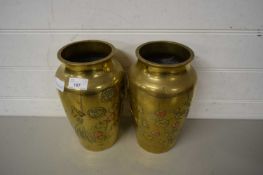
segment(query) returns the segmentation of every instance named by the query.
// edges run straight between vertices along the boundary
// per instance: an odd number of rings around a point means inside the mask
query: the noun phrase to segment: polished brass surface
[[[118,138],[119,122],[119,116],[123,84],[124,73],[122,67],[118,61],[114,59],[115,53],[115,48],[110,44],[102,41],[94,40],[87,40],[73,43],[65,46],[58,51],[58,58],[64,64],[61,64],[56,73],[56,77],[65,83],[64,91],[58,91],[66,114],[80,141],[83,146],[90,150],[97,151],[103,150],[113,145]],[[87,80],[88,82],[87,86],[83,88],[72,88],[69,84],[70,78],[77,78]]]
[[[186,46],[175,42],[165,41],[154,41],[143,44],[137,48],[136,53],[138,60],[136,64],[132,66],[129,72],[129,93],[131,106],[136,125],[136,134],[139,145],[149,152],[158,153],[166,152],[174,146],[178,135],[188,113],[197,77],[195,72],[190,63],[195,55],[192,50]]]

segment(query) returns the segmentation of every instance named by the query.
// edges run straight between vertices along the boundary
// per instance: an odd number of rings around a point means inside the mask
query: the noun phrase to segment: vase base
[[[86,149],[90,151],[99,152],[99,151],[103,151],[107,149],[112,147],[117,141],[117,139],[113,140],[115,141],[105,143],[97,144],[91,144],[87,141],[85,140],[79,139],[81,145]]]
[[[157,154],[168,152],[170,150],[177,144],[175,143],[168,146],[164,146],[158,145],[160,146],[152,145],[148,144],[141,141],[137,138],[137,143],[138,143],[140,147],[149,152]]]

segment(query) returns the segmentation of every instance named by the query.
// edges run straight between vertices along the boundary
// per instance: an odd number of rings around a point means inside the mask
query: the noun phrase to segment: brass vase
[[[131,106],[136,125],[136,132],[137,140],[140,146],[149,152],[158,153],[166,152],[174,146],[178,135],[188,113],[195,85],[197,78],[196,73],[190,64],[194,57],[193,51],[188,47],[179,43],[167,41],[154,41],[143,44],[137,48],[136,53],[138,60],[136,64],[132,66],[129,72],[129,93]]]
[[[108,148],[114,144],[118,137],[119,123],[119,116],[124,73],[122,67],[118,61],[114,59],[115,53],[115,49],[113,45],[102,41],[94,40],[87,40],[69,44],[61,48],[58,52],[58,58],[62,63],[56,73],[56,83],[60,98],[67,116],[79,139],[82,145],[89,150],[98,151]]]

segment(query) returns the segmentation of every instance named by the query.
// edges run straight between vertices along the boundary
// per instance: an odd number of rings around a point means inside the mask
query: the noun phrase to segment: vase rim
[[[63,63],[67,65],[74,66],[85,66],[94,65],[100,63],[101,63],[108,60],[112,58],[116,51],[115,47],[112,44],[105,41],[99,40],[82,40],[80,41],[72,42],[63,46],[63,47],[58,50],[57,55],[58,59]],[[81,59],[76,57],[73,58],[70,58],[71,60],[69,60],[63,57],[63,52],[67,49],[68,49],[73,46],[79,45],[81,44],[97,44],[104,45],[104,46],[109,48],[110,49],[109,53],[108,53],[104,56],[102,56],[94,61],[71,61],[73,59]]]
[[[135,52],[138,59],[140,61],[149,65],[156,67],[165,67],[172,68],[184,66],[191,62],[194,58],[194,54],[193,50],[189,47],[183,44],[177,42],[164,40],[158,40],[156,41],[152,41],[146,42],[142,44],[137,47]],[[168,45],[172,47],[176,47],[182,49],[188,53],[189,54],[188,58],[184,58],[184,60],[179,62],[180,63],[171,63],[167,64],[161,63],[155,63],[157,62],[147,60],[144,56],[141,55],[140,51],[141,51],[143,47],[148,46],[153,44],[166,45]]]

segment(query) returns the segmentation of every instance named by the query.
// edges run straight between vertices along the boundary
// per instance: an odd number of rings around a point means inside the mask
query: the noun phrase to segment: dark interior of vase
[[[165,42],[159,41],[161,42],[154,42],[147,44],[143,46],[139,49],[139,53],[142,58],[148,61],[159,64],[178,64],[184,62],[188,59],[190,58],[191,54],[189,50],[181,45],[175,43],[169,42]]]
[[[67,46],[63,49],[61,53],[61,57],[65,60],[72,62],[76,62],[79,63],[96,61],[104,58],[108,56],[112,51],[112,50],[111,46],[105,43],[98,41],[82,41],[84,42],[79,42],[71,44]]]

